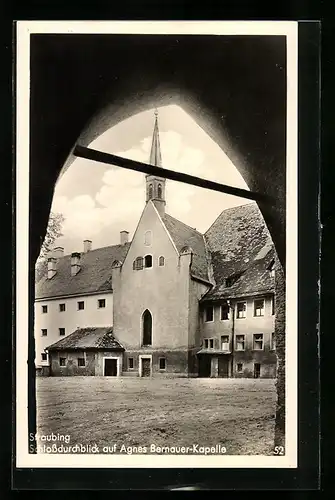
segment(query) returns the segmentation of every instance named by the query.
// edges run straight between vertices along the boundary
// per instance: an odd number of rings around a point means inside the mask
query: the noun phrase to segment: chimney
[[[92,247],[92,241],[90,240],[84,240],[83,245],[84,243],[84,253],[86,253],[90,251],[91,251]]]
[[[49,279],[53,278],[56,273],[56,259],[52,257],[50,257],[47,262],[48,268],[48,279]]]
[[[63,257],[64,255],[64,248],[62,247],[56,247],[55,249],[54,247],[53,254],[53,258],[58,259]]]
[[[80,253],[76,252],[75,252],[71,254],[71,276],[75,276],[79,272],[80,268],[80,260],[81,256]]]
[[[124,230],[120,232],[120,241],[121,245],[123,245],[127,243],[128,241],[129,232]]]

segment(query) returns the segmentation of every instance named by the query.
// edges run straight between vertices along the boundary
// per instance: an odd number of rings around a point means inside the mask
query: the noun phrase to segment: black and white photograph
[[[297,22],[103,22],[23,21],[17,23],[17,209],[16,458],[18,467],[297,467]]]

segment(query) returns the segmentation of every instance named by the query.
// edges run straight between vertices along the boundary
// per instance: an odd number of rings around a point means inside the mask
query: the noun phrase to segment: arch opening
[[[142,346],[151,346],[152,344],[152,316],[149,310],[147,309],[143,312],[142,319]]]

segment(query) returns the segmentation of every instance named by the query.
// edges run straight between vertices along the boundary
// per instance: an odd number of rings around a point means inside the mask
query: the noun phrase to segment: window
[[[165,260],[164,256],[160,256],[159,259],[159,266],[164,266],[165,264]]]
[[[268,268],[269,273],[272,278],[276,277],[275,276],[275,262],[276,261],[272,260]]]
[[[225,351],[229,350],[229,335],[225,335],[221,336],[221,350]]]
[[[144,237],[144,242],[145,246],[150,246],[152,243],[152,232],[151,230],[147,230],[146,232],[145,230]]]
[[[276,348],[276,343],[275,332],[272,332],[270,338],[270,348],[271,350],[275,350]]]
[[[150,255],[146,255],[144,261],[145,259],[145,268],[151,268],[152,266],[152,256]]]
[[[264,316],[264,299],[258,299],[254,301],[254,316],[258,317],[263,316]]]
[[[134,369],[134,358],[128,358],[128,368],[130,369]]]
[[[80,357],[77,359],[78,363],[78,367],[85,367],[85,359],[84,357]]]
[[[205,322],[210,322],[214,320],[214,310],[213,306],[207,306],[205,310]]]
[[[160,200],[162,197],[162,185],[160,184],[158,184],[157,192],[157,196]]]
[[[80,301],[76,304],[78,304],[78,310],[84,310],[84,301]]]
[[[106,306],[106,299],[98,299],[98,308],[105,308]]]
[[[273,296],[271,300],[271,314],[274,315],[275,313],[275,296]]]
[[[246,316],[246,302],[241,302],[237,303],[237,319],[245,318]]]
[[[222,304],[220,310],[220,319],[223,320],[228,320],[229,318],[229,308],[228,304]]]
[[[236,350],[239,351],[244,351],[245,349],[245,335],[236,335]]]
[[[209,339],[204,339],[204,347],[207,349],[214,349],[214,339],[212,338],[207,338]]]
[[[143,313],[142,320],[142,344],[143,346],[147,346],[152,345],[152,318],[151,313],[147,310]]]
[[[159,358],[159,369],[162,370],[166,370],[166,358]]]
[[[48,306],[47,305],[43,305],[42,308],[42,313],[47,313],[48,311]]]
[[[133,265],[133,269],[136,270],[142,270],[143,268],[143,257],[137,257],[134,262]]]
[[[263,334],[254,334],[253,337],[253,350],[263,350]]]
[[[62,357],[60,357],[59,360],[59,365],[62,366],[66,366],[66,358]]]
[[[148,192],[149,198],[150,200],[153,196],[153,185],[151,184],[150,183]]]
[[[61,303],[63,304],[59,304],[59,310],[60,312],[64,312],[66,308],[65,305],[65,303]]]
[[[243,371],[243,364],[241,363],[237,363],[237,372],[240,373]]]
[[[65,334],[65,328],[59,328],[59,334],[60,336],[64,336]]]
[[[47,354],[45,353],[41,353],[41,360],[43,361],[47,361]]]
[[[47,336],[47,329],[42,329],[41,332],[42,336]]]

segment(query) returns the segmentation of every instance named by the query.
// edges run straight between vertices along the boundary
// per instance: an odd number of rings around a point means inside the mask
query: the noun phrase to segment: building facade
[[[276,363],[274,328],[275,309],[274,288],[274,247],[257,205],[252,203],[223,211],[204,235],[166,213],[165,178],[145,175],[146,202],[131,243],[126,231],[121,232],[119,245],[92,250],[90,241],[84,241],[84,252],[64,256],[60,248],[48,259],[48,268],[36,286],[35,318],[36,364],[39,373],[57,376],[74,375],[212,377],[276,377]],[[150,163],[158,167],[162,164],[159,140],[158,121],[156,115],[150,158]]]

